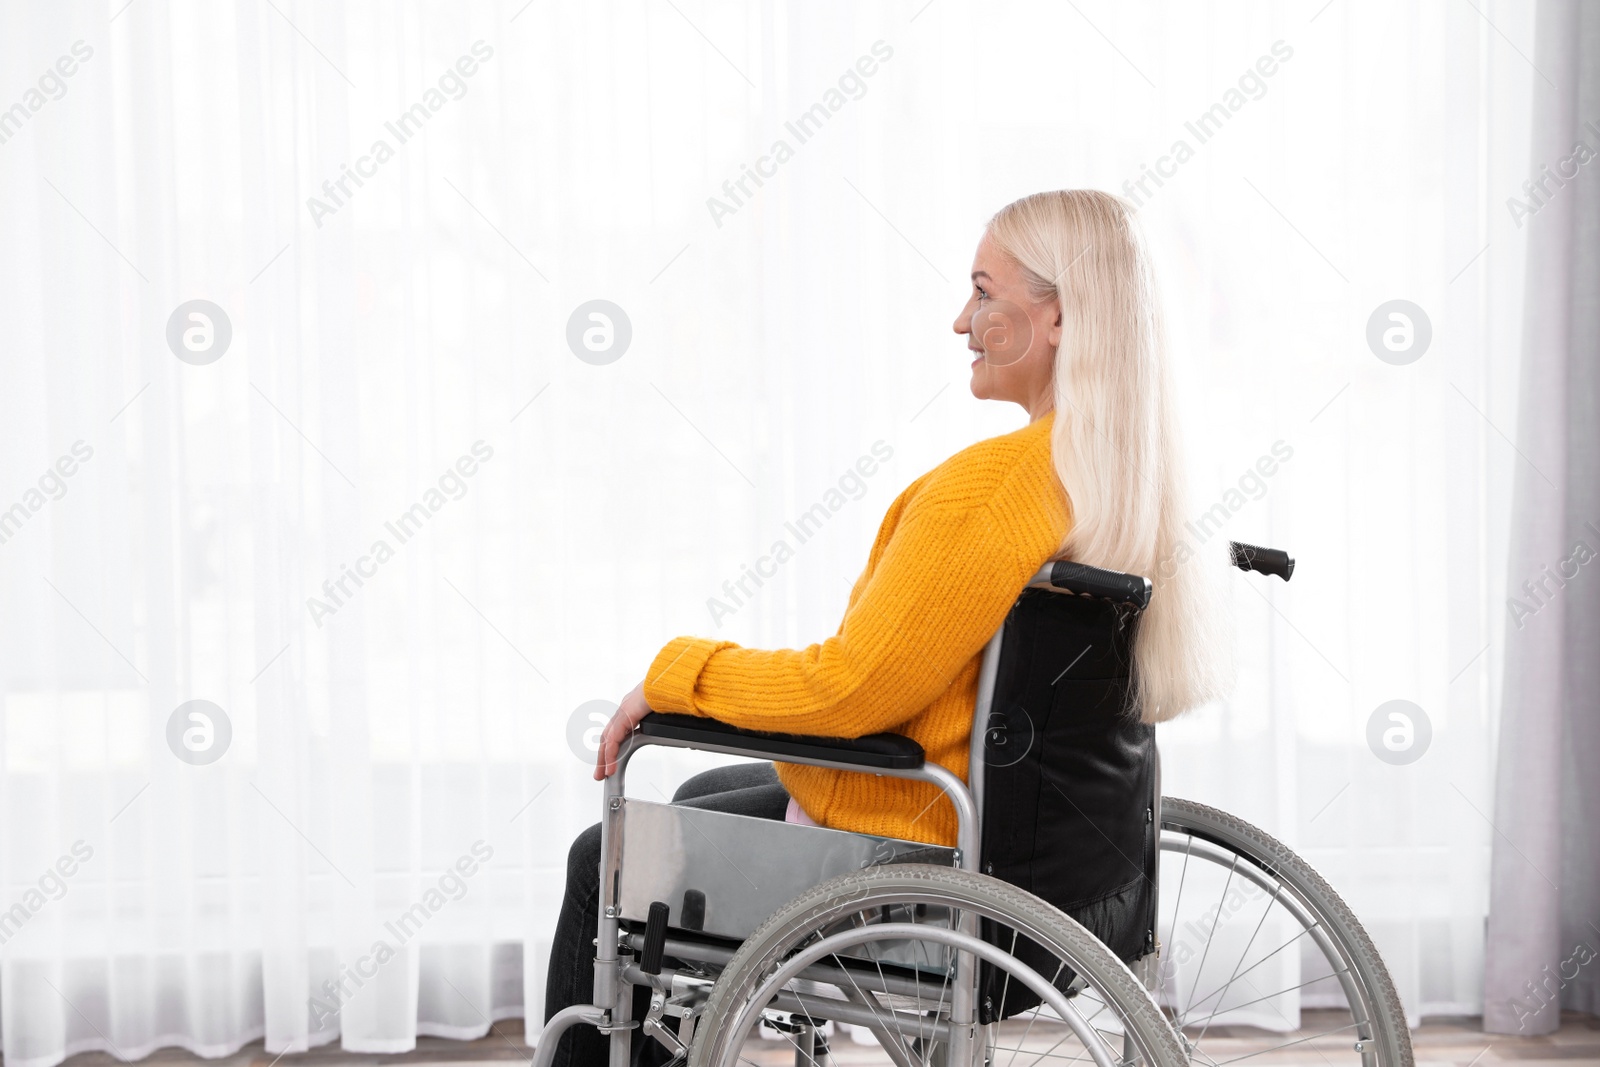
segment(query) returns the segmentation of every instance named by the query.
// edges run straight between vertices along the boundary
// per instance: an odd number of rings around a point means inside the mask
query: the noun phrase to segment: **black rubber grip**
[[[640,970],[645,974],[654,975],[660,974],[670,911],[669,906],[663,902],[657,901],[650,904],[639,966]]]
[[[1231,557],[1234,565],[1242,570],[1278,576],[1286,581],[1291,579],[1296,562],[1283,550],[1269,548],[1237,542],[1230,542]]]
[[[704,892],[693,888],[684,890],[678,925],[683,929],[693,931],[703,931],[706,900]]]
[[[1148,578],[1094,567],[1070,561],[1055,561],[1051,567],[1050,585],[1076,592],[1132,604],[1142,611],[1149,605],[1152,587]]]
[[[652,712],[641,720],[637,730],[641,735],[685,742],[694,747],[772,758],[782,761],[786,758],[816,759],[875,769],[916,769],[924,765],[924,751],[918,742],[905,736],[889,733],[875,734],[853,739],[782,734],[740,729],[713,719],[691,715]]]

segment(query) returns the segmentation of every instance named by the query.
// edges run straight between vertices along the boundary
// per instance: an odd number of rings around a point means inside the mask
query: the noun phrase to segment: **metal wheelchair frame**
[[[726,739],[706,736],[704,728],[679,732],[645,727],[659,715],[650,716],[619,749],[616,771],[603,782],[599,920],[595,954],[593,1003],[568,1006],[546,1021],[530,1067],[549,1067],[561,1035],[572,1025],[591,1025],[610,1036],[610,1067],[630,1067],[632,1033],[637,1027],[670,1047],[688,1042],[659,1023],[673,985],[657,977],[661,954],[721,966],[733,952],[700,942],[664,941],[665,932],[628,935],[630,958],[623,956],[624,894],[622,884],[623,829],[630,805],[661,809],[677,807],[627,800],[625,792],[626,769],[634,753],[653,744],[918,780],[936,785],[952,801],[957,817],[957,844],[954,850],[846,831],[759,820],[764,826],[857,840],[876,850],[902,851],[905,846],[934,854],[957,868],[979,873],[985,757],[984,746],[1006,627],[1004,621],[983,649],[969,748],[968,783],[940,765],[922,760],[920,746],[906,737],[901,752],[879,753],[875,762],[864,762],[851,741],[838,741],[839,759],[816,747],[830,739],[768,735],[721,726]],[[1152,593],[1149,579],[1065,561],[1049,561],[1025,585],[1060,594],[1102,597],[1144,609]],[[976,960],[970,951],[958,951],[950,1014],[951,1063],[968,1063],[977,984]],[[1294,561],[1279,551],[1234,543],[1233,561],[1240,569],[1290,576]],[[633,1020],[633,988],[640,985],[654,988],[649,1019]],[[970,911],[959,913],[959,932],[976,938],[978,920]],[[1160,777],[1157,757],[1154,789],[1155,825],[1160,827]],[[750,821],[747,817],[696,810],[696,815]],[[840,1008],[840,1021],[871,1023],[866,1009],[856,1021]],[[655,972],[640,965],[653,952]]]

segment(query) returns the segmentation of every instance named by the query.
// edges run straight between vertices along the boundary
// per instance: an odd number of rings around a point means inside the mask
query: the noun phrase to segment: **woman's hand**
[[[602,781],[615,771],[618,752],[620,747],[641,720],[652,711],[643,697],[643,681],[626,695],[604,730],[600,741],[594,778]]]

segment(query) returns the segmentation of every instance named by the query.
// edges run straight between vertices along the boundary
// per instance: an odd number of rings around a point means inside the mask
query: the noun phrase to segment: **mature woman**
[[[1134,641],[1133,710],[1147,722],[1161,722],[1223,693],[1229,678],[1229,645],[1216,609],[1222,560],[1202,561],[1184,536],[1181,444],[1149,265],[1125,202],[1099,191],[1075,190],[1035,194],[1006,206],[989,221],[974,257],[971,295],[953,325],[973,353],[970,389],[975,398],[1019,403],[1029,414],[1026,427],[969,446],[911,483],[889,507],[836,635],[802,650],[756,650],[708,638],[676,637],[656,655],[640,685],[627,695],[603,735],[595,778],[610,774],[621,742],[651,710],[701,715],[753,730],[850,737],[891,730],[920,741],[928,759],[965,778],[981,653],[1026,583],[1044,562],[1059,557],[1150,577],[1155,589]],[[955,810],[929,783],[797,765],[747,764],[697,774],[677,792],[676,804],[954,846]],[[546,1016],[592,995],[599,856],[598,823],[574,842],[548,976]],[[606,1063],[607,1042],[590,1027],[567,1030],[555,1061],[560,1067]]]

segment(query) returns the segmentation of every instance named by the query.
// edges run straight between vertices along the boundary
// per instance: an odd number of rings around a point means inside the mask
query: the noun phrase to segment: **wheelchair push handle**
[[[1046,584],[1060,589],[1128,604],[1139,610],[1147,608],[1153,591],[1151,582],[1143,576],[1119,572],[1070,561],[1059,560],[1045,563],[1030,584]],[[1232,564],[1242,570],[1277,576],[1288,582],[1292,576],[1296,562],[1286,551],[1238,542],[1230,542],[1230,557]]]
[[[1254,571],[1269,575],[1277,575],[1285,581],[1291,580],[1296,561],[1285,551],[1237,542],[1230,542],[1231,559],[1234,566],[1246,571]]]
[[[1153,588],[1148,578],[1062,560],[1046,564],[1049,585],[1077,593],[1131,604],[1139,610],[1147,608]]]

